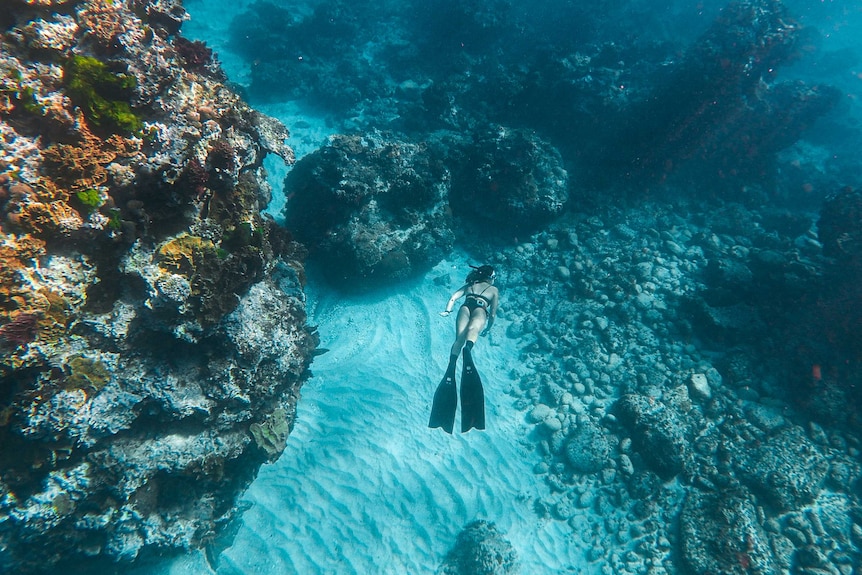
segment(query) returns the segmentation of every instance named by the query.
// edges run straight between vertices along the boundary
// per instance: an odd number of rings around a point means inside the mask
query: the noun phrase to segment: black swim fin
[[[463,364],[460,395],[462,404],[461,413],[461,432],[466,432],[473,428],[484,431],[485,427],[484,392],[481,380],[475,368],[470,349],[465,347],[463,353],[464,360]]]
[[[447,433],[452,434],[454,426],[455,414],[457,406],[457,394],[455,376],[456,362],[451,360],[447,370],[435,393],[430,417],[428,425],[429,428],[443,428]]]

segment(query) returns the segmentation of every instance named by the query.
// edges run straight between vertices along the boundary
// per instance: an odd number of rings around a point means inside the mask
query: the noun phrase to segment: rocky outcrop
[[[305,326],[302,249],[259,212],[270,196],[261,166],[270,151],[292,162],[284,126],[251,110],[228,87],[208,48],[175,35],[186,16],[178,2],[12,2],[4,9],[0,59],[0,421],[0,571],[25,573],[58,565],[129,563],[141,557],[203,546],[239,513],[236,501],[264,462],[277,458],[293,421],[299,389],[307,375],[316,335]]]
[[[456,542],[438,571],[438,575],[515,575],[520,572],[520,565],[516,553],[511,544],[497,529],[493,523],[481,520],[476,520],[466,526],[464,530],[459,534]]]
[[[454,239],[452,214],[463,216],[457,221],[467,235],[479,229],[490,234],[505,234],[507,238],[536,229],[561,213],[568,198],[568,178],[558,151],[537,136],[522,130],[501,128],[485,132],[471,141],[445,135],[434,144],[411,142],[395,135],[376,132],[333,136],[326,145],[299,161],[284,180],[288,201],[284,212],[288,229],[311,250],[311,255],[337,288],[356,291],[377,287],[413,276],[432,267],[451,249]]]
[[[692,573],[748,574],[772,575],[778,572],[767,535],[759,523],[753,499],[745,492],[709,493],[690,491],[683,506],[680,519],[681,548],[683,559]]]
[[[793,143],[812,122],[838,104],[841,91],[831,86],[806,84],[800,81],[775,82],[775,71],[793,59],[803,39],[802,26],[793,20],[783,3],[776,0],[735,0],[729,4],[679,62],[659,74],[651,94],[623,114],[618,128],[608,143],[606,154],[614,156],[615,166],[635,180],[646,177],[663,178],[675,171],[704,188],[706,181],[726,193],[733,189],[729,182],[759,180],[772,173],[776,153]]]
[[[472,142],[464,144],[463,155],[456,163],[451,198],[453,212],[471,222],[471,227],[479,226],[482,230],[507,235],[535,231],[561,213],[568,198],[568,175],[559,152],[550,144],[528,130],[498,127],[476,133]]]
[[[302,159],[291,171],[285,181],[288,202],[285,209],[286,225],[297,238],[310,247],[312,255],[337,287],[344,290],[364,290],[409,277],[432,267],[452,248],[453,236],[448,205],[449,173],[438,153],[426,144],[408,143],[380,133],[332,136],[327,145]]]
[[[684,418],[671,406],[667,406],[659,400],[645,396],[632,394],[621,397],[614,406],[614,410],[620,422],[630,430],[635,448],[647,464],[661,477],[668,479],[686,471],[692,459],[689,441],[686,434],[687,425]]]

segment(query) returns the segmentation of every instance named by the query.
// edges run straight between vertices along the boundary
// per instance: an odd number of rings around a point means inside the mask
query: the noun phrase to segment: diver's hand
[[[488,335],[489,333],[489,328],[486,328],[479,334],[483,337]]]
[[[446,310],[438,313],[442,317],[446,317],[450,315],[452,311]]]

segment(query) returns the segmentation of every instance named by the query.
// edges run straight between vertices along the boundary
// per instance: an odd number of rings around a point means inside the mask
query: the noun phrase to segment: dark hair
[[[468,275],[466,279],[466,284],[472,284],[480,282],[493,280],[496,276],[495,270],[491,265],[473,266],[471,265],[472,270]]]

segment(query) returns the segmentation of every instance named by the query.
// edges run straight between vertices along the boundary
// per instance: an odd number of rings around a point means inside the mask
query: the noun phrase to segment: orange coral
[[[158,252],[160,261],[158,265],[169,272],[184,274],[191,276],[206,260],[215,258],[216,250],[214,243],[201,237],[184,234],[171,240],[159,247]]]
[[[35,341],[48,342],[55,341],[65,336],[74,311],[72,305],[65,296],[46,287],[34,286],[27,276],[33,261],[46,253],[44,242],[29,235],[4,234],[0,231],[0,337],[0,345],[6,348],[0,358],[0,376],[29,364],[41,361],[38,356],[27,355],[27,345]]]
[[[98,48],[106,52],[121,48],[119,37],[130,30],[130,23],[124,20],[123,16],[112,3],[97,0],[88,3],[79,14],[80,25],[86,30],[86,36],[92,39]]]
[[[28,313],[34,310],[32,303],[34,294],[20,272],[24,268],[29,266],[31,261],[45,254],[45,245],[42,241],[27,235],[19,236],[4,234],[0,236],[0,322],[6,323],[12,320],[18,313]]]
[[[84,224],[80,215],[65,202],[55,201],[56,202],[44,203],[35,202],[22,206],[20,214],[20,223],[23,229],[41,236],[48,235],[52,236],[63,235],[78,229]]]
[[[42,151],[44,176],[33,184],[13,183],[7,177],[4,185],[0,182],[0,191],[4,191],[8,199],[2,207],[6,217],[4,224],[14,230],[41,235],[65,235],[80,228],[83,224],[83,216],[68,203],[79,193],[104,187],[110,177],[108,168],[118,157],[132,158],[141,152],[141,141],[114,135],[104,140],[90,132],[83,117],[79,113],[76,123],[78,142],[74,144],[57,143]]]
[[[104,141],[90,131],[83,117],[79,115],[77,124],[79,137],[82,142],[78,145],[56,144],[43,151],[43,159],[51,179],[71,192],[93,188],[106,183],[108,171],[104,167],[116,159],[120,149],[124,156],[130,156],[137,152],[138,146],[129,140],[115,135]]]

